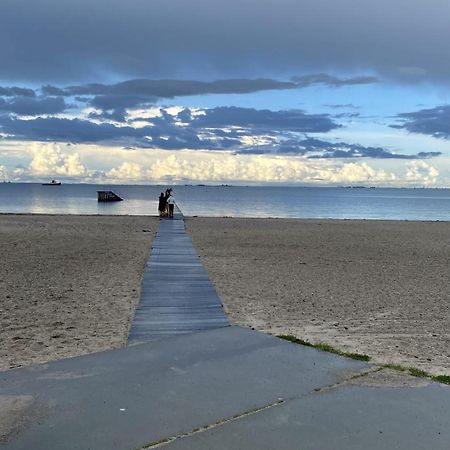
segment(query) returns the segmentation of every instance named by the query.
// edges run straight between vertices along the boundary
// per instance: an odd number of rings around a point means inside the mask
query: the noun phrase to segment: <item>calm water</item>
[[[349,218],[372,219],[426,220],[450,220],[450,189],[361,189],[301,187],[271,187],[175,186],[174,193],[177,203],[185,215],[211,216],[259,217],[308,218]],[[85,214],[136,215],[156,215],[158,194],[164,189],[160,186],[125,186],[78,185],[44,186],[37,184],[24,184],[6,183],[0,185],[0,212],[15,213]],[[114,203],[97,203],[97,189],[111,189],[123,197],[125,201]]]

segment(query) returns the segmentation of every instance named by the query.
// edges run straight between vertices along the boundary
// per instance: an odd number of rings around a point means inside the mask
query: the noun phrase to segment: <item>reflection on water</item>
[[[438,220],[450,220],[450,191],[445,189],[372,189],[318,188],[290,187],[239,187],[217,186],[175,186],[174,190],[176,201],[185,215],[195,216],[271,217],[300,218],[349,218],[372,219]],[[158,195],[166,186],[122,186],[107,187],[96,185],[78,185],[44,186],[37,184],[25,184],[5,183],[0,185],[0,212],[17,213],[112,215],[157,215]],[[124,202],[97,203],[97,189],[111,189],[123,198]]]

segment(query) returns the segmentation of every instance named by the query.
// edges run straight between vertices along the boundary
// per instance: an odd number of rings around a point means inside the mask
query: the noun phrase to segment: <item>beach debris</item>
[[[124,200],[112,191],[97,191],[98,195],[98,201],[101,202],[123,201]]]

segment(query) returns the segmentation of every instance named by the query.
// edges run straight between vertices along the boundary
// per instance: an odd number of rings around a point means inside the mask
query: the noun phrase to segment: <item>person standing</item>
[[[165,215],[166,211],[166,198],[164,194],[164,193],[161,192],[161,194],[159,197],[159,204],[158,206],[159,216],[162,217]]]
[[[169,218],[173,218],[174,213],[174,209],[175,201],[173,195],[170,195],[167,200],[167,202],[169,209]]]

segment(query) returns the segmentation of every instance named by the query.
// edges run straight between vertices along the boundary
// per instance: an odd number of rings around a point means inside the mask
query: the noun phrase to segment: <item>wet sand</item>
[[[150,252],[152,240],[158,224],[158,219],[149,217],[61,216],[27,215],[0,215],[0,370],[124,346],[127,340],[129,325],[139,298],[139,292],[144,266]]]
[[[394,363],[421,368],[435,374],[450,374],[450,222],[415,222],[336,220],[310,220],[191,218],[187,222],[187,227],[233,323],[274,334],[289,334],[315,342],[325,342],[343,350],[369,354],[376,363]]]

